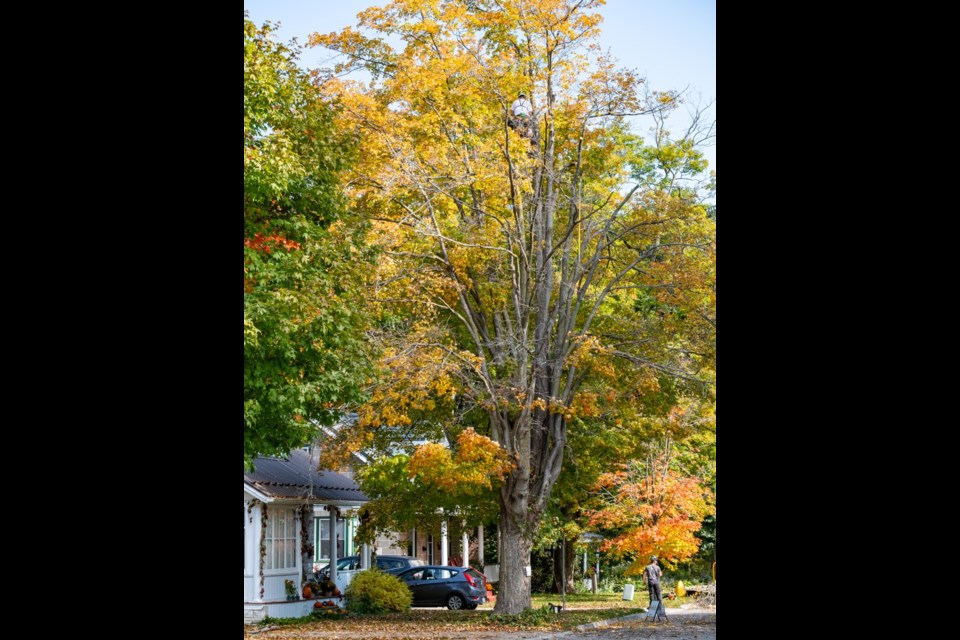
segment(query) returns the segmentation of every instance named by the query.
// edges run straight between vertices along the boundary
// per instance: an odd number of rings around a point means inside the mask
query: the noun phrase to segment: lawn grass
[[[648,606],[648,598],[646,592],[642,594],[635,592],[633,601],[624,601],[621,593],[575,594],[566,594],[566,610],[601,609],[628,609]],[[533,609],[549,604],[561,604],[562,600],[560,594],[533,594],[531,599]]]

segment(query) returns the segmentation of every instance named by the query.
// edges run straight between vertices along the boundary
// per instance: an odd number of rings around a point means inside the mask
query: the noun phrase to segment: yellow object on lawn
[[[685,597],[687,592],[684,585],[682,581],[677,581],[675,588],[676,595],[679,597]]]

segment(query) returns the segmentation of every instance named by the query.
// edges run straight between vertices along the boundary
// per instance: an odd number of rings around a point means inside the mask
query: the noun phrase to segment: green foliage
[[[317,424],[333,424],[342,406],[362,400],[362,386],[371,375],[369,347],[365,341],[364,271],[373,254],[364,246],[365,223],[345,212],[337,175],[351,160],[354,145],[333,127],[334,107],[319,97],[308,76],[296,66],[297,51],[273,42],[269,23],[260,28],[244,19],[244,462],[246,467],[257,454],[283,454],[313,438]]]
[[[347,608],[351,613],[364,614],[375,614],[389,612],[401,612],[410,608],[412,601],[412,594],[404,582],[395,576],[374,569],[370,569],[357,574],[348,586],[344,595],[347,599]]]
[[[499,446],[468,428],[458,436],[453,453],[435,442],[422,445],[410,456],[403,454],[380,458],[357,471],[356,480],[370,500],[361,508],[361,525],[357,533],[361,540],[372,542],[377,531],[404,531],[415,527],[438,533],[445,513],[455,512],[457,516],[451,524],[450,534],[455,540],[464,520],[469,528],[495,520],[498,512],[497,491],[510,465]]]

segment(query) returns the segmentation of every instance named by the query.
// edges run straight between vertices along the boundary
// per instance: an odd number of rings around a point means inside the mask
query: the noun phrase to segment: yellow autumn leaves
[[[417,477],[425,486],[451,494],[476,496],[494,488],[494,483],[499,484],[513,466],[505,450],[488,438],[476,433],[472,428],[468,428],[459,435],[455,454],[441,444],[429,443],[418,447],[410,459],[408,469],[411,478]]]

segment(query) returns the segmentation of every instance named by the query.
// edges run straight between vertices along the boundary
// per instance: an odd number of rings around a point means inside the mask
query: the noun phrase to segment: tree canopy
[[[455,523],[473,526],[495,519],[498,507],[495,492],[512,466],[503,449],[487,438],[469,428],[461,432],[452,450],[438,443],[427,443],[416,447],[412,455],[398,454],[382,458],[358,470],[357,480],[371,501],[362,508],[360,538],[372,542],[377,531],[402,531],[423,527],[435,533],[439,532],[441,520],[452,518]]]
[[[257,454],[284,454],[314,437],[317,424],[332,424],[341,405],[359,403],[363,398],[362,389],[371,374],[369,347],[364,338],[364,264],[370,262],[370,249],[364,244],[367,227],[361,217],[346,213],[338,177],[352,159],[355,142],[334,127],[335,110],[296,65],[297,50],[272,41],[270,23],[258,28],[245,17],[244,24],[244,461],[246,467]]]
[[[601,0],[399,0],[361,12],[359,28],[312,36],[310,41],[344,54],[321,88],[344,105],[337,126],[358,136],[363,151],[350,171],[348,194],[353,208],[373,220],[371,239],[382,251],[372,295],[376,321],[371,341],[382,349],[381,377],[354,428],[359,432],[338,442],[369,443],[387,428],[459,431],[469,424],[498,444],[513,464],[499,489],[499,528],[503,539],[497,612],[516,613],[529,606],[529,552],[567,455],[570,424],[602,420],[614,430],[669,413],[688,398],[712,398],[715,367],[715,221],[700,197],[709,185],[698,145],[712,134],[712,125],[698,122],[676,139],[666,129],[665,115],[681,103],[677,92],[651,90],[634,71],[617,67],[598,45]],[[521,90],[531,99],[537,130],[533,144],[508,126],[507,109]],[[646,115],[654,131],[647,140],[633,132],[627,118]],[[342,78],[344,72],[363,68],[372,76],[369,84]]]

